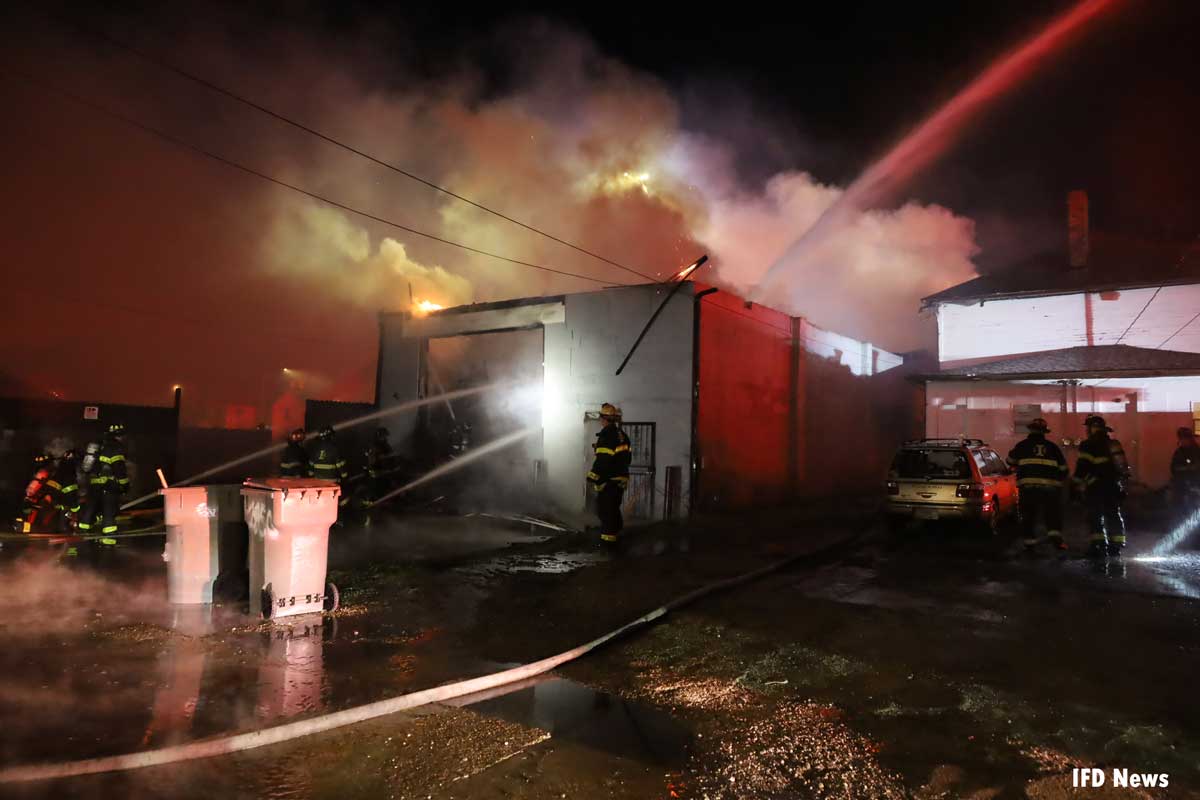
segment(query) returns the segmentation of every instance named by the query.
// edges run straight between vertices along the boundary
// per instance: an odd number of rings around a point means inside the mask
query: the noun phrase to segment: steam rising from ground
[[[342,131],[356,145],[489,206],[653,276],[668,276],[701,252],[711,253],[714,271],[699,277],[747,295],[772,263],[843,191],[798,171],[781,172],[761,186],[745,185],[730,165],[755,142],[718,141],[681,127],[679,102],[664,85],[606,57],[580,38],[556,30],[527,33],[544,45],[537,56],[513,56],[518,79],[502,92],[485,92],[472,75],[455,75],[436,85],[371,90],[347,77],[318,85],[338,89],[337,98],[323,97],[317,128]],[[763,302],[896,350],[921,344],[916,315],[920,297],[973,276],[974,224],[941,207],[909,202],[897,210],[854,212],[841,231],[816,253],[798,263]],[[337,295],[370,308],[408,308],[408,282],[415,297],[446,305],[560,291],[580,291],[603,285],[550,275],[438,245],[293,196],[277,196],[265,238],[266,269],[328,285]],[[329,147],[313,150],[303,171],[305,184],[377,214],[480,248],[617,283],[642,280]]]
[[[0,607],[4,608],[8,625],[3,626],[4,635],[11,637],[21,635],[39,636],[56,633],[77,634],[82,631],[160,619],[165,605],[165,588],[161,581],[140,577],[129,579],[109,579],[85,567],[78,568],[68,560],[59,560],[57,550],[37,550],[0,566]],[[89,545],[80,545],[81,551]]]

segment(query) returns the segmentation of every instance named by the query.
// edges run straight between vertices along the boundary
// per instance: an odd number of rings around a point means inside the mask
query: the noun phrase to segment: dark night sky
[[[583,33],[603,53],[660,79],[680,104],[683,128],[736,142],[739,174],[749,184],[786,169],[810,171],[820,180],[842,185],[1006,49],[1072,4],[1040,0],[1027,2],[828,3],[782,10],[742,5],[669,10],[642,4],[586,4],[575,10],[499,3],[468,11],[456,4],[364,3],[293,4],[250,13],[233,4],[122,4],[114,11],[73,4],[52,10],[59,18],[86,22],[161,53],[175,53],[174,42],[190,42],[179,58],[205,73],[195,43],[214,31],[224,46],[268,66],[276,46],[292,37],[379,89],[468,67],[495,97],[523,80],[513,48],[538,48],[567,28]],[[213,192],[230,178],[209,165],[163,159],[170,173],[138,176],[138,183],[160,177],[185,194],[167,202],[148,185],[135,213],[107,222],[111,234],[97,232],[104,191],[157,148],[108,123],[70,121],[73,115],[6,82],[1,99],[27,124],[0,136],[5,190],[0,194],[11,255],[0,300],[10,311],[0,329],[27,357],[0,364],[0,392],[43,393],[58,385],[68,397],[160,403],[157,386],[211,384],[202,405],[256,401],[264,375],[282,365],[308,363],[332,382],[325,395],[368,400],[373,372],[373,315],[317,302],[302,289],[255,278],[247,291],[235,291],[219,272],[208,273],[213,258],[235,264],[248,243]],[[1060,56],[981,115],[945,155],[906,188],[905,196],[945,205],[977,222],[980,270],[1003,269],[1036,250],[1061,247],[1065,194],[1072,187],[1090,190],[1094,226],[1134,236],[1188,241],[1200,232],[1200,103],[1200,3],[1120,0]],[[107,91],[159,97],[174,130],[210,133],[222,142],[261,144],[262,122],[215,106],[194,87],[153,83],[116,58]],[[22,67],[69,80],[74,54],[94,54],[95,44],[31,13],[6,23],[7,56]],[[191,321],[179,335],[185,356],[149,344],[185,269]],[[163,262],[155,242],[155,225],[214,243],[203,267]],[[143,322],[88,355],[65,355],[100,324],[95,299],[115,314],[123,307]],[[195,334],[217,310],[255,319],[255,326]],[[35,297],[66,276],[66,289],[39,307]],[[231,346],[254,352],[233,366],[221,363]],[[255,75],[215,75],[253,91]],[[97,242],[114,243],[110,252],[81,256]],[[88,267],[59,268],[56,256]]]

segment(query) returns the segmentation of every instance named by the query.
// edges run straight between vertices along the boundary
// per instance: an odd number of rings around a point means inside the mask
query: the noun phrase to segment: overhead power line
[[[659,282],[658,278],[651,276],[564,239],[455,192],[447,188],[285,115],[205,78],[102,32],[84,27],[85,32],[140,59],[253,109],[261,113],[402,176],[531,232],[605,263],[655,283]]]
[[[539,264],[505,256],[428,233],[367,212],[259,171],[128,116],[105,105],[88,99],[74,92],[48,83],[19,69],[5,67],[0,70],[0,74],[13,81],[15,75],[36,86],[69,99],[78,104],[156,137],[171,144],[214,160],[232,168],[326,204],[381,224],[434,241],[494,259],[559,275],[601,284],[610,285],[617,282],[557,269]]]

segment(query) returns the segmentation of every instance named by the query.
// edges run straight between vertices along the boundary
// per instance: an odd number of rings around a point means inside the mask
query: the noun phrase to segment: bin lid
[[[243,488],[259,489],[269,491],[273,490],[286,491],[314,489],[328,489],[339,488],[339,484],[334,481],[322,479],[305,478],[270,477],[268,478],[252,478],[244,481]]]

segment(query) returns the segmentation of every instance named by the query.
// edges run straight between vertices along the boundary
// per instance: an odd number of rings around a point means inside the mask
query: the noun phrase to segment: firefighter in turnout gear
[[[621,410],[608,402],[601,405],[600,416],[602,427],[593,446],[595,458],[587,479],[597,494],[596,499],[597,512],[601,525],[601,542],[613,545],[617,544],[623,527],[622,506],[624,493],[628,483],[631,454],[629,439],[620,427]]]
[[[334,438],[334,429],[329,426],[324,426],[318,433],[315,444],[309,452],[308,467],[308,477],[334,481],[342,486],[348,477],[347,462],[341,456]],[[343,490],[339,498],[339,505],[344,506],[348,503],[348,498]]]
[[[379,498],[388,490],[392,475],[396,472],[397,466],[395,453],[390,443],[390,433],[387,428],[381,427],[375,431],[374,440],[366,453],[367,477],[370,485],[369,489],[371,500]]]
[[[84,470],[87,474],[88,490],[86,501],[78,526],[79,530],[85,532],[98,532],[105,535],[115,533],[118,527],[116,519],[120,498],[129,488],[124,440],[125,426],[119,423],[111,425],[94,453],[91,444],[85,457]],[[101,539],[102,544],[115,544],[114,540]]]
[[[279,467],[281,477],[305,477],[308,472],[308,455],[303,446],[306,433],[303,428],[297,428],[291,432],[284,450]]]
[[[1179,427],[1177,431],[1178,447],[1174,452],[1170,463],[1171,481],[1170,486],[1173,503],[1177,510],[1185,514],[1194,511],[1200,498],[1200,448],[1193,430],[1187,427]]]
[[[1118,555],[1126,543],[1126,533],[1122,510],[1125,493],[1125,483],[1129,476],[1129,467],[1121,442],[1108,436],[1111,431],[1102,417],[1094,415],[1084,420],[1089,437],[1080,444],[1074,479],[1083,487],[1091,532],[1090,552],[1094,555]]]
[[[68,448],[60,457],[49,484],[54,493],[55,507],[59,515],[58,527],[60,531],[69,530],[80,510],[80,493],[78,483],[78,472],[80,464],[78,456],[73,448]]]
[[[1044,517],[1047,532],[1047,541],[1057,549],[1065,549],[1062,533],[1063,522],[1062,489],[1069,472],[1066,460],[1059,447],[1045,437],[1049,430],[1045,419],[1037,418],[1028,423],[1028,436],[1014,447],[1008,455],[1007,463],[1015,469],[1019,494],[1019,515],[1026,548],[1031,549],[1037,544],[1036,527],[1039,517]]]
[[[16,521],[16,531],[23,533],[39,532],[43,528],[47,527],[54,513],[53,489],[49,486],[53,465],[50,455],[42,453],[33,458],[33,474],[25,489],[21,515]]]

